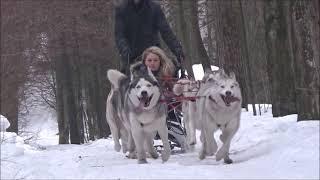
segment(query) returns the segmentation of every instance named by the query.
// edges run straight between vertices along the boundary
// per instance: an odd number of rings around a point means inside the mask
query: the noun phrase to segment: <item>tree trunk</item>
[[[191,24],[191,33],[193,33],[189,36],[193,37],[190,42],[190,43],[195,45],[195,48],[192,48],[195,53],[196,56],[194,57],[193,61],[198,60],[203,65],[204,69],[209,68],[211,68],[210,61],[206,50],[203,43],[200,31],[199,22],[198,9],[198,5],[197,0],[189,0],[188,3],[189,1],[188,5],[190,9],[191,21],[190,26]]]
[[[243,32],[244,28],[244,24],[241,18],[241,10],[240,6],[239,1],[217,1],[216,13],[217,21],[217,56],[219,67],[223,67],[226,72],[228,73],[232,71],[234,72],[240,85],[242,92],[242,97],[243,99],[242,106],[247,108],[248,100],[248,73],[246,65],[246,61],[248,57],[244,48],[241,42],[244,42],[244,34]]]
[[[298,115],[298,121],[307,120],[320,119],[319,94],[320,85],[319,78],[319,48],[320,41],[319,18],[319,1],[315,0],[311,1],[291,1],[292,12],[291,16],[292,24],[292,35],[294,58],[295,71],[296,95],[297,98],[296,103]]]
[[[216,62],[215,61],[216,57],[215,52],[216,52],[216,48],[214,45],[216,41],[215,38],[214,34],[216,26],[215,25],[215,17],[213,16],[215,12],[214,11],[214,7],[215,1],[213,0],[206,0],[206,13],[207,11],[206,18],[207,26],[208,38],[207,36],[208,42],[207,41],[208,47],[208,55],[210,60],[210,64],[215,65]]]
[[[282,116],[296,113],[295,97],[294,84],[294,80],[292,60],[292,56],[290,53],[290,46],[288,14],[288,5],[289,1],[282,1],[272,0],[270,1],[265,1],[265,7],[266,39],[268,54],[268,72],[270,80],[271,89],[272,111],[274,117]]]
[[[68,144],[69,142],[69,128],[67,120],[65,117],[64,105],[64,80],[65,74],[64,65],[64,61],[66,61],[66,57],[65,52],[62,52],[61,56],[58,56],[58,57],[55,62],[56,62],[56,71],[55,69],[56,75],[56,108],[58,121],[59,139],[59,144]],[[59,42],[61,47],[65,47],[65,43],[63,38],[61,36],[60,42]]]
[[[18,134],[18,115],[19,111],[18,105],[19,107],[18,91],[17,91],[18,89],[14,90],[13,90],[9,93],[14,96],[7,99],[10,100],[7,104],[1,104],[1,112],[8,120],[10,124],[6,131],[9,132],[14,132]]]
[[[186,1],[180,0],[178,0],[177,12],[178,12],[176,20],[180,34],[181,32],[181,38],[183,49],[184,49],[185,57],[184,65],[189,75],[191,74],[193,77],[192,63],[193,65],[192,58],[192,50],[191,45],[189,39],[189,33],[188,35],[189,30],[185,18],[185,5]]]
[[[98,123],[100,131],[99,136],[99,138],[104,138],[108,137],[111,133],[109,128],[107,124],[106,115],[106,103],[105,103],[107,99],[106,88],[106,81],[107,83],[106,77],[107,77],[103,67],[101,65],[97,64],[96,67],[97,67],[96,71],[97,77],[97,105]]]
[[[270,103],[270,91],[268,75],[266,70],[267,68],[267,53],[265,37],[265,27],[263,7],[264,7],[264,0],[249,1],[245,1],[241,1],[242,4],[247,37],[248,55],[250,63],[250,67],[251,67],[249,71],[252,75],[251,83],[253,83],[253,90],[255,98],[257,103],[264,103],[262,104]]]
[[[60,122],[59,127],[59,135],[62,135],[59,138],[59,144],[61,138],[61,144],[68,143],[69,141],[69,134],[70,136],[70,144],[80,144],[80,139],[77,118],[75,94],[77,87],[75,87],[75,83],[76,79],[74,78],[76,75],[74,70],[76,69],[75,65],[76,64],[72,62],[72,58],[76,57],[74,54],[74,50],[69,47],[71,45],[66,42],[73,43],[73,41],[69,38],[73,36],[62,31],[61,36],[61,48],[63,49],[62,60],[58,60],[57,65],[57,96],[59,96],[57,99],[57,103],[59,107],[57,108],[58,112],[58,117],[61,118],[57,121]],[[61,95],[58,91],[62,91]]]
[[[247,81],[249,86],[248,89],[248,94],[251,94],[251,96],[248,96],[248,99],[251,104],[252,104],[253,114],[253,115],[257,115],[255,104],[256,104],[256,93],[254,90],[253,83],[254,83],[252,79],[253,79],[252,64],[252,60],[250,57],[248,47],[249,46],[248,42],[248,38],[247,34],[246,25],[244,17],[243,9],[245,9],[245,6],[242,5],[242,0],[239,0],[240,10],[241,17],[241,21],[243,25],[243,31],[242,29],[243,35],[243,40],[245,41],[241,41],[243,45],[240,47],[244,47],[244,53],[243,51],[244,57],[243,61],[245,62],[244,65],[245,67],[245,64],[248,70],[248,79],[245,81]]]
[[[76,90],[74,86],[74,79],[71,77],[74,77],[74,70],[73,72],[74,66],[73,67],[70,63],[70,61],[72,61],[69,57],[65,64],[66,68],[66,83],[65,94],[65,115],[69,121],[70,133],[70,143],[73,144],[80,144],[80,138],[78,128],[77,117],[75,99],[75,93],[74,93]]]

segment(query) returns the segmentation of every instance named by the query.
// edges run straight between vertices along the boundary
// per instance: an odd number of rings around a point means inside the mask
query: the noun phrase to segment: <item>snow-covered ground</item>
[[[203,160],[199,160],[198,155],[200,147],[200,143],[197,144],[194,152],[190,152],[183,154],[175,154],[171,156],[168,162],[162,163],[161,158],[154,160],[148,158],[148,164],[137,164],[137,160],[127,159],[122,153],[113,151],[113,143],[112,139],[102,139],[82,145],[48,145],[57,142],[57,136],[41,137],[41,143],[48,144],[40,149],[24,144],[18,136],[15,141],[2,141],[1,146],[1,179],[114,179],[200,179],[229,179],[233,178],[250,179],[276,179],[280,178],[291,179],[319,179],[319,121],[312,121],[296,122],[296,115],[291,115],[279,118],[273,118],[270,109],[261,116],[252,116],[252,112],[242,112],[241,121],[241,127],[232,142],[231,147],[230,157],[234,160],[234,164],[226,165],[222,161],[217,162],[214,156]],[[12,135],[2,132],[1,138]],[[46,138],[51,143],[45,143]],[[46,127],[53,127],[47,124]],[[49,135],[45,133],[41,135]]]

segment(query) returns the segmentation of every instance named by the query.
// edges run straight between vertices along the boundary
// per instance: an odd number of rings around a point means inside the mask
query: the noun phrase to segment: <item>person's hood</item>
[[[129,0],[129,4],[133,5],[135,8],[136,9],[140,9],[144,6],[144,2],[145,3],[149,0]]]

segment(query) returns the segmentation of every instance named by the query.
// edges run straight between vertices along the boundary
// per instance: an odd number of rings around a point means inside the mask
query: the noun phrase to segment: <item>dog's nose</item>
[[[142,91],[141,94],[141,96],[147,96],[148,95],[147,91]]]
[[[231,96],[231,91],[226,91],[225,95],[226,93],[226,96]]]

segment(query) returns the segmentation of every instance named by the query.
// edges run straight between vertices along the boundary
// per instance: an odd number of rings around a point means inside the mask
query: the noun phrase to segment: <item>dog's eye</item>
[[[234,88],[233,84],[231,87],[232,88]]]
[[[140,89],[142,87],[139,85],[135,87],[138,89]]]
[[[219,87],[224,88],[226,87],[222,85]]]
[[[154,86],[158,86],[158,82],[157,81],[153,81],[152,84]]]
[[[151,87],[151,84],[147,84],[147,87]]]

